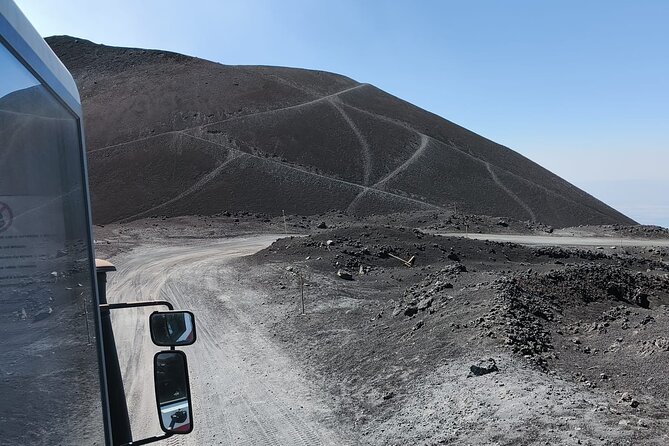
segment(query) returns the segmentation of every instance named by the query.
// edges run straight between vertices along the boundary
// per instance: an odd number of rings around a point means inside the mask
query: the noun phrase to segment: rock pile
[[[406,289],[402,298],[393,313],[395,315],[403,314],[410,317],[420,312],[429,311],[434,312],[433,304],[441,303],[448,298],[446,291],[453,288],[452,280],[460,274],[467,271],[466,267],[459,263],[446,266],[439,271],[428,275],[420,282]]]
[[[499,370],[496,364],[496,361],[492,358],[488,358],[490,359],[482,360],[470,366],[470,372],[468,376],[469,377],[477,376],[481,376],[495,372],[498,372]]]
[[[493,283],[493,288],[497,290],[496,303],[491,310],[489,319],[494,322],[484,328],[496,327],[506,344],[513,352],[534,360],[542,367],[547,366],[547,360],[554,357],[552,335],[553,321],[561,318],[565,311],[585,306],[591,303],[605,300],[625,303],[610,310],[623,313],[628,306],[647,308],[652,307],[654,298],[659,293],[669,293],[669,281],[662,278],[641,273],[634,273],[621,267],[609,266],[590,263],[582,265],[569,266],[563,269],[542,274],[533,274],[529,272],[519,273],[501,278]]]

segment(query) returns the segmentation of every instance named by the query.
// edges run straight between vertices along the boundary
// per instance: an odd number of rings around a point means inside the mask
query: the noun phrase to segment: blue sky
[[[253,0],[181,1],[161,0],[67,1],[15,0],[42,35],[68,34],[110,45],[165,49],[229,64],[281,65],[334,71],[374,85],[519,152],[644,224],[669,225],[669,1],[571,1],[502,0],[492,1]]]
[[[0,44],[0,61],[3,65],[0,65],[0,78],[4,79],[0,85],[0,98],[14,91],[40,84],[28,71],[25,67],[12,56],[5,46]]]

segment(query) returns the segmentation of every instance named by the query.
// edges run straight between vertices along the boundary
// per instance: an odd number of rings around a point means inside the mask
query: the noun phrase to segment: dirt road
[[[208,241],[189,241],[187,246],[142,246],[113,259],[119,271],[110,276],[108,295],[110,302],[164,299],[171,301],[177,309],[189,309],[195,313],[198,339],[195,345],[183,349],[188,356],[194,411],[194,431],[191,435],[171,437],[167,444],[215,445],[339,445],[352,443],[329,428],[332,422],[332,413],[324,402],[324,396],[303,378],[299,369],[269,338],[262,326],[272,314],[264,308],[262,298],[244,284],[250,284],[254,278],[246,277],[230,268],[231,260],[257,251],[271,244],[278,236],[263,235]],[[152,373],[152,358],[158,348],[152,344],[147,329],[148,315],[153,309],[118,310],[112,314],[122,372],[124,376],[134,438],[161,434],[157,419]]]
[[[460,237],[481,240],[486,240],[498,242],[511,242],[526,245],[595,246],[601,246],[606,247],[615,246],[619,247],[623,246],[636,247],[669,247],[669,240],[665,239],[641,239],[606,237],[587,237],[523,235],[470,233],[466,234],[459,232],[450,232],[448,233],[438,233],[437,235],[449,237]]]

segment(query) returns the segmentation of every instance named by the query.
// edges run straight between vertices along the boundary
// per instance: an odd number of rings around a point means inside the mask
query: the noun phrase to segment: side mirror
[[[180,351],[172,350],[158,352],[154,357],[154,377],[156,398],[161,428],[165,433],[188,434],[193,430],[191,398],[188,375],[186,355]]]
[[[193,344],[196,340],[195,319],[193,313],[186,311],[172,311],[168,312],[155,312],[150,315],[150,321],[149,321],[151,337],[154,344],[160,346],[185,346]]]

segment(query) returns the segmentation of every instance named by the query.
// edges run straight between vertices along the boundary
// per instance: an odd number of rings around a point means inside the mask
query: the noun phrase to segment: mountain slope
[[[243,210],[255,212],[313,214],[336,208],[360,215],[401,211],[447,209],[457,205],[457,211],[534,220],[557,226],[584,224],[633,223],[630,219],[515,152],[375,88],[332,73],[279,67],[229,66],[163,51],[108,47],[61,35],[46,40],[72,73],[80,89],[85,116],[94,219],[100,223],[159,215],[210,214],[226,210]]]

